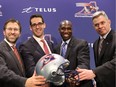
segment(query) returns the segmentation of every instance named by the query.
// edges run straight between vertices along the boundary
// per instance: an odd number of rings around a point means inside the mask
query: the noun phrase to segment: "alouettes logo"
[[[81,7],[82,9],[76,13],[75,12],[75,17],[92,17],[93,13],[96,13],[94,12],[98,11],[99,7],[98,7],[96,2],[95,1],[91,1],[88,3],[83,2],[81,3],[76,3],[76,7]]]
[[[43,58],[39,60],[42,64],[43,65],[39,68],[41,69],[49,63],[53,61],[54,60],[55,60],[54,56],[50,54],[47,55],[43,57]]]

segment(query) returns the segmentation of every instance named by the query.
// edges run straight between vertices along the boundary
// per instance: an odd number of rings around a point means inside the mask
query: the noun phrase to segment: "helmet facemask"
[[[65,68],[69,65],[69,61],[61,56],[57,54],[50,54],[43,56],[38,62],[36,66],[36,71],[38,75],[42,75],[47,79],[47,83],[48,82],[54,83],[53,84],[58,86],[63,84],[65,80],[65,72],[64,74]],[[46,65],[45,63],[46,61]]]

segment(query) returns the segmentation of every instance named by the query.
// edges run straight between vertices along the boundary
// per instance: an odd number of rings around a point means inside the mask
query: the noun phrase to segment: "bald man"
[[[78,68],[85,69],[89,69],[90,67],[90,56],[89,49],[87,41],[86,41],[82,39],[77,39],[73,37],[72,32],[73,32],[72,25],[71,21],[67,20],[63,20],[63,22],[62,20],[59,26],[59,30],[58,28],[60,34],[62,38],[61,42],[55,47],[55,52],[61,55],[65,58],[69,60],[70,62],[70,64],[68,68],[66,69],[69,70],[74,70]],[[78,87],[93,87],[92,82],[91,80],[84,80],[86,81],[81,81]],[[77,87],[77,85],[74,86],[74,84],[70,84],[69,86],[69,83],[65,83],[60,87]]]

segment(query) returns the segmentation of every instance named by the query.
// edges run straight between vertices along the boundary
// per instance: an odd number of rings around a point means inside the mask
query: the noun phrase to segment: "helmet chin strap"
[[[79,73],[75,70],[65,70],[64,74],[65,72],[65,77],[66,81],[71,83],[72,84],[79,85],[80,84]],[[74,78],[77,74],[78,76],[78,80],[77,80]]]

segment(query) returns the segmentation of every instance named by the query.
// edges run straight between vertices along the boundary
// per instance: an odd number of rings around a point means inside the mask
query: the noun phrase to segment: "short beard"
[[[6,40],[10,43],[15,44],[18,39],[17,37],[15,40],[16,41],[10,41],[7,37]]]

